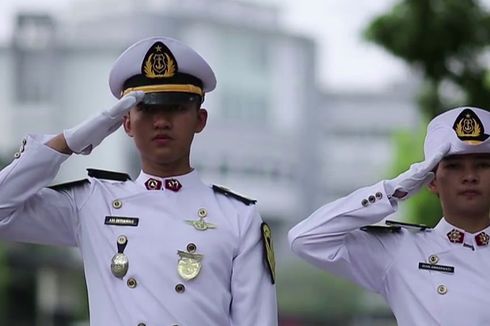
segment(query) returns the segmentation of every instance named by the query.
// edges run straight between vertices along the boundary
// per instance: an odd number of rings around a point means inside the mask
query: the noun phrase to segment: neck
[[[456,216],[449,214],[445,217],[447,222],[467,232],[472,233],[476,233],[490,226],[490,218],[488,214],[480,216],[462,216],[460,215]]]
[[[142,165],[142,169],[144,173],[155,176],[163,178],[184,175],[194,170],[190,165],[176,166],[171,164],[165,165],[147,163]]]

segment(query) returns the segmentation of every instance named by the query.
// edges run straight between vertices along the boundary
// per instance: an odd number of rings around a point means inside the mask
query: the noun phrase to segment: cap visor
[[[146,93],[143,99],[140,103],[144,105],[151,106],[167,105],[171,104],[196,103],[200,103],[200,96],[196,94],[189,93],[175,92],[160,92],[156,93]]]

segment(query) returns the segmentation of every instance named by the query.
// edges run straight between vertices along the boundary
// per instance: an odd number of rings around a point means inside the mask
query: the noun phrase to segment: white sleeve
[[[231,312],[232,326],[238,326],[263,325],[272,326],[276,326],[278,322],[276,292],[275,286],[272,282],[270,273],[267,266],[261,234],[261,228],[262,220],[254,206],[247,206],[248,216],[243,216],[242,233],[240,236],[240,248],[238,253],[233,262],[233,267],[231,283],[232,299]]]
[[[9,165],[0,171],[0,238],[9,240],[45,244],[76,246],[75,233],[76,223],[75,219],[76,213],[76,206],[74,202],[73,193],[57,191],[47,188],[58,172],[60,165],[70,156],[58,152],[42,143],[48,139],[33,135],[27,138],[15,160]]]
[[[372,186],[362,188],[345,197],[330,203],[320,208],[309,217],[298,224],[290,230],[288,236],[292,251],[307,261],[325,270],[345,278],[349,279],[366,288],[378,292],[382,292],[382,280],[392,261],[392,253],[396,250],[397,234],[390,233],[380,234],[361,231],[360,227],[379,222],[388,215],[396,211],[397,207],[395,201],[391,202],[386,194],[384,182],[380,182]]]

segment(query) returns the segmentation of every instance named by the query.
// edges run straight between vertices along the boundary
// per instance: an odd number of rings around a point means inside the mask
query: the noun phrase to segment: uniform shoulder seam
[[[87,179],[81,179],[79,180],[71,181],[53,185],[48,187],[50,189],[57,191],[59,191],[71,188],[82,185],[89,182],[89,180]]]

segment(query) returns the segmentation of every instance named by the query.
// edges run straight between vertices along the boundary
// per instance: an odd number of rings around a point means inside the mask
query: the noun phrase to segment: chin
[[[175,159],[158,157],[159,158],[154,158],[153,162],[158,165],[166,165],[173,164],[175,161]]]

